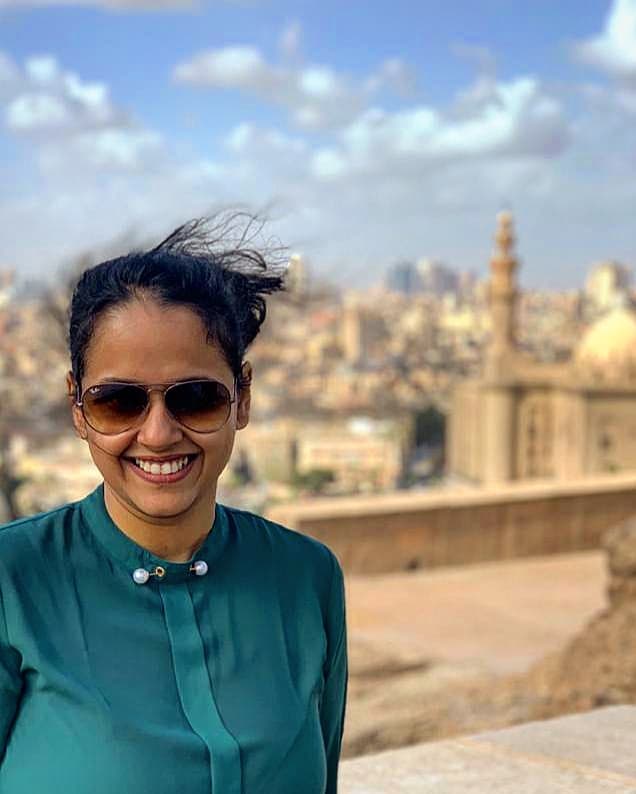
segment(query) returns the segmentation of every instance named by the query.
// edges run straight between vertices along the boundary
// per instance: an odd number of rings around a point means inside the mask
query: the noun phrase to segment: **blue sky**
[[[305,254],[314,272],[353,288],[375,282],[395,259],[433,257],[460,268],[486,273],[496,211],[510,205],[516,216],[524,285],[565,289],[580,286],[593,262],[610,257],[636,267],[636,0],[502,0],[283,2],[260,0],[188,3],[183,0],[0,0],[0,144],[1,212],[6,232],[0,244],[0,266],[15,266],[22,276],[49,275],[80,250],[99,248],[126,233],[142,239],[159,235],[183,220],[231,202],[269,210],[273,230],[294,250]]]

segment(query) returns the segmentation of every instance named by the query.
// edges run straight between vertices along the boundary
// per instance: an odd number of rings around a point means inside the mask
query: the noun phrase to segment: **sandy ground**
[[[600,552],[581,553],[406,573],[364,577],[349,576],[346,583],[349,637],[352,650],[352,675],[367,652],[414,662],[426,660],[469,667],[496,674],[521,672],[546,654],[559,648],[605,605],[606,571],[605,555]]]

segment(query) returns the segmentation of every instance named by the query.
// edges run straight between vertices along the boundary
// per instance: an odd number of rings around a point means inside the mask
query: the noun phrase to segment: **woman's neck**
[[[107,511],[113,521],[121,531],[139,545],[155,556],[171,562],[188,562],[205,540],[214,522],[215,514],[215,505],[214,494],[210,502],[201,502],[192,506],[187,515],[163,519],[145,515],[136,511],[133,506],[125,502],[105,482],[104,489],[104,500]]]

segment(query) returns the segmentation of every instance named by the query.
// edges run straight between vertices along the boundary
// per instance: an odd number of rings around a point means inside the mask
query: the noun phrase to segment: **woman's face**
[[[142,423],[133,429],[116,435],[102,435],[87,425],[79,408],[73,407],[73,420],[78,433],[87,440],[92,457],[105,482],[105,489],[109,489],[120,504],[142,520],[183,519],[198,512],[203,502],[211,506],[215,497],[217,481],[230,457],[236,430],[246,426],[249,416],[249,388],[243,388],[233,404],[229,420],[219,431],[206,434],[194,432],[177,423],[166,410],[162,394],[156,391],[150,392],[150,408]],[[166,384],[179,381],[211,378],[223,382],[232,396],[236,395],[233,373],[220,349],[206,341],[206,330],[200,318],[189,307],[177,306],[164,307],[149,299],[128,302],[99,317],[87,350],[82,390],[108,380],[131,381],[144,384]],[[174,456],[197,455],[185,477],[169,483],[149,482],[133,460],[139,458],[156,462]],[[70,392],[74,385],[70,374],[68,384]]]

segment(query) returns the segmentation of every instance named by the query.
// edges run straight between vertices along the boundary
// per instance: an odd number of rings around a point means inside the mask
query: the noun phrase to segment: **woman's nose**
[[[181,439],[183,434],[181,427],[169,412],[166,406],[163,394],[153,391],[149,396],[150,404],[144,420],[138,431],[138,441],[148,447],[162,447],[167,446]]]

